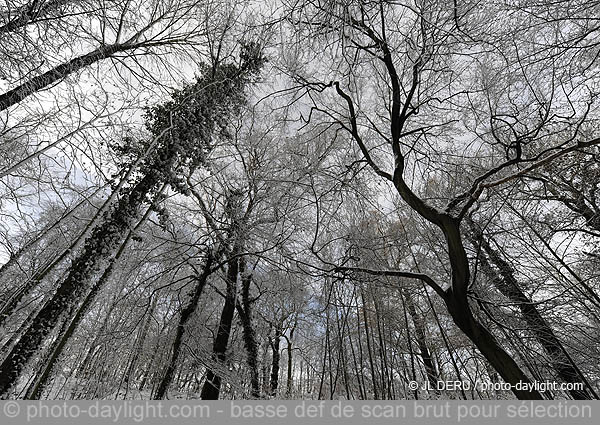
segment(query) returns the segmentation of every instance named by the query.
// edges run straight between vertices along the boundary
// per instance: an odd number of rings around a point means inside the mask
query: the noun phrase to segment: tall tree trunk
[[[130,230],[120,246],[117,252],[101,276],[93,286],[84,299],[81,305],[77,310],[69,325],[63,333],[59,334],[57,343],[53,348],[51,354],[47,360],[43,371],[37,379],[35,384],[27,391],[26,398],[31,399],[39,399],[45,387],[55,365],[66,346],[78,327],[81,321],[92,307],[97,295],[112,275],[114,268],[128,245],[131,238],[145,222],[153,209],[149,208],[139,221],[133,230]]]
[[[140,378],[140,384],[138,388],[139,391],[142,392],[146,386],[150,373],[153,368],[153,364],[156,358],[160,351],[162,333],[167,329],[167,324],[166,322],[159,331],[156,339],[156,343],[153,350],[150,358],[144,368]]]
[[[388,372],[387,349],[386,351],[385,341],[383,337],[382,326],[385,326],[382,323],[383,319],[380,314],[379,310],[378,301],[370,287],[370,290],[371,297],[375,314],[375,319],[377,327],[378,349],[380,359],[381,375],[381,393],[382,398],[386,398],[386,391],[388,399],[391,399],[391,390],[389,385]]]
[[[250,295],[250,286],[252,278],[251,274],[247,273],[244,259],[240,259],[240,271],[242,287],[241,292],[241,302],[237,302],[236,307],[242,323],[244,344],[247,352],[247,363],[250,373],[251,395],[252,399],[257,399],[261,398],[260,387],[258,356],[258,345],[256,339],[256,333],[252,321],[252,313]]]
[[[233,248],[232,257],[228,262],[228,267],[226,279],[226,289],[225,300],[215,340],[213,344],[213,348],[212,359],[216,364],[218,368],[223,367],[226,359],[226,352],[228,345],[236,304],[237,280],[239,268],[237,255],[240,250]],[[218,371],[213,368],[207,369],[207,376],[201,392],[201,399],[206,400],[217,400],[219,397],[222,379]]]
[[[539,391],[526,387],[531,381],[515,361],[499,344],[491,332],[487,329],[474,317],[465,293],[449,291],[444,295],[444,301],[451,316],[454,322],[475,345],[483,355],[498,372],[506,382],[511,384],[511,388],[516,397],[520,399],[543,399],[542,395]],[[525,384],[525,389],[524,386],[517,387],[518,383]],[[464,260],[466,263],[466,255]],[[468,270],[468,262],[466,266]]]
[[[143,324],[136,339],[136,343],[134,348],[131,353],[131,357],[127,369],[124,374],[123,379],[125,386],[124,400],[126,398],[129,391],[132,378],[134,374],[135,368],[142,353],[145,342],[147,338],[154,312],[159,298],[158,293],[153,296]]]
[[[410,328],[408,318],[408,314],[405,297],[401,297],[402,308],[403,312],[404,322],[404,328],[406,336],[406,340],[410,362],[411,381],[416,381],[417,377],[416,378],[415,356],[414,354],[412,340],[410,334]],[[419,392],[416,387],[413,391],[414,398],[418,400],[419,396]],[[404,369],[408,369],[405,361],[402,362]]]
[[[118,53],[137,48],[137,44],[124,43],[120,44],[103,45],[88,53],[72,59],[49,70],[40,75],[34,77],[14,88],[0,95],[0,112],[20,102],[31,95],[62,80],[68,76],[94,63],[110,57]]]
[[[5,301],[0,312],[0,326],[13,313],[20,301],[46,277],[54,268],[60,264],[72,253],[77,251],[83,242],[89,235],[91,230],[94,229],[100,219],[114,203],[116,198],[120,195],[124,186],[143,159],[145,159],[154,148],[160,135],[151,143],[144,153],[127,170],[109,196],[95,214],[91,221],[86,225],[84,229],[74,242],[48,265],[37,272],[23,284],[23,286],[13,293],[9,299]]]
[[[18,339],[32,323],[36,316],[39,311],[39,308],[34,308],[25,319],[21,324],[17,330],[13,332],[11,336],[6,340],[4,344],[0,350],[0,359],[4,359],[10,350]]]
[[[0,326],[3,326],[5,320],[11,316],[23,298],[27,295],[50,273],[59,265],[72,253],[78,249],[81,244],[89,234],[89,232],[98,222],[102,215],[114,200],[118,192],[116,190],[103,204],[101,208],[96,213],[90,222],[85,227],[83,231],[69,247],[65,249],[55,258],[51,262],[40,269],[32,276],[5,301],[0,311]]]
[[[160,131],[155,130],[155,136],[149,144],[144,154],[140,155],[128,171],[127,176],[144,160],[153,152],[152,159],[147,166],[145,175],[126,193],[121,196],[114,207],[105,212],[103,222],[97,225],[91,232],[78,256],[73,260],[67,276],[59,285],[55,293],[42,307],[30,326],[11,350],[0,366],[0,395],[4,395],[14,384],[26,364],[58,321],[60,316],[79,300],[95,274],[118,247],[123,237],[139,214],[140,206],[148,201],[149,196],[157,192],[159,184],[165,185],[178,159],[180,146],[167,141],[158,152],[153,153],[154,148],[172,128],[171,124]]]
[[[119,245],[123,236],[139,212],[140,206],[145,202],[146,198],[156,187],[159,182],[157,173],[149,173],[134,186],[128,195],[122,197],[113,211],[107,214],[105,221],[94,229],[91,235],[86,241],[82,252],[73,262],[68,275],[59,285],[53,297],[46,302],[28,329],[20,338],[0,366],[0,394],[5,394],[16,381],[28,360],[33,356],[37,349],[56,324],[63,313],[68,310],[73,303],[79,299],[93,275],[105,260]]]
[[[48,351],[41,360],[40,365],[36,373],[26,389],[23,398],[24,400],[32,399],[30,395],[35,394],[35,399],[39,399],[43,390],[48,385],[49,371],[53,368],[48,366],[49,363],[53,363],[55,359],[53,357],[58,347],[61,343],[63,334],[68,331],[70,323],[67,317],[61,325],[57,336],[50,346]],[[41,376],[44,380],[42,389],[39,386],[39,380]],[[39,393],[35,392],[39,389]],[[69,312],[70,315],[73,312]]]
[[[101,337],[107,329],[111,318],[113,317],[113,312],[117,306],[117,302],[114,298],[109,304],[100,326],[97,330],[96,334],[92,342],[89,346],[83,359],[79,365],[75,368],[73,368],[76,381],[82,380],[88,382],[90,377],[89,370],[92,368],[94,359],[101,351]],[[75,385],[71,393],[71,399],[79,398],[81,391],[78,393],[78,389]],[[98,315],[98,320],[102,315]]]
[[[377,375],[374,363],[369,327],[367,311],[367,306],[363,290],[361,288],[361,293],[362,309],[366,340],[367,345],[368,357],[370,367],[373,390],[374,400],[380,399],[378,390]],[[360,318],[357,319],[360,320]]]
[[[18,250],[18,251],[10,256],[9,260],[0,267],[0,282],[6,281],[5,274],[14,266],[15,266],[21,257],[26,254],[37,244],[48,235],[48,234],[65,220],[75,214],[83,204],[90,203],[90,198],[92,198],[105,188],[107,186],[102,186],[95,190],[95,192],[89,197],[82,200],[63,214],[62,213],[61,217],[30,240],[24,243]],[[0,302],[2,306],[2,310],[4,310],[4,305],[6,302],[5,294],[0,294]],[[96,217],[100,216],[96,213]]]
[[[279,379],[280,359],[280,342],[282,333],[281,324],[277,323],[275,327],[275,333],[273,339],[271,343],[272,353],[272,362],[270,384],[270,396],[276,396],[278,388]]]
[[[287,351],[288,355],[287,374],[287,388],[286,395],[287,393],[287,398],[291,398],[292,394],[293,386],[293,339],[297,324],[298,319],[296,314],[293,326],[291,328],[289,337],[285,339],[287,339]]]
[[[482,325],[474,316],[468,301],[467,291],[470,280],[470,269],[468,259],[462,241],[459,220],[444,215],[440,220],[440,226],[443,230],[447,241],[450,262],[452,270],[452,287],[441,295],[454,322],[474,344],[483,355],[498,372],[506,382],[511,384],[512,391],[518,399],[544,399],[539,391],[529,388],[530,380],[513,358],[499,344],[491,332]],[[517,384],[521,384],[518,389]]]
[[[455,323],[475,345],[484,356],[498,372],[506,382],[511,384],[513,393],[520,399],[535,400],[539,400],[543,399],[541,393],[534,389],[524,389],[522,385],[520,389],[516,388],[517,383],[530,384],[531,382],[514,360],[497,342],[494,336],[480,322],[475,319],[470,310],[465,311],[463,304],[455,299],[449,298],[446,305]]]
[[[187,324],[197,307],[201,295],[206,284],[208,278],[212,272],[213,256],[214,255],[209,247],[207,257],[202,270],[201,274],[195,277],[196,283],[190,294],[187,302],[181,311],[179,321],[176,329],[176,333],[171,348],[171,356],[163,377],[154,396],[154,400],[160,400],[164,398],[171,383],[180,353],[181,345]]]
[[[347,329],[347,333],[353,361],[354,369],[354,374],[357,380],[359,393],[359,399],[364,400],[366,399],[366,390],[364,384],[364,375],[361,370],[362,370],[362,351],[360,354],[360,369],[359,367],[359,363],[357,360],[356,351],[354,347],[354,343],[352,337],[352,332],[350,328],[350,321],[347,319],[345,324]],[[348,308],[348,316],[352,308],[352,304],[355,297],[355,292],[353,292],[351,302]],[[360,339],[360,328],[357,324],[357,338]],[[302,388],[301,382],[299,387]],[[302,367],[302,361],[300,366]],[[301,370],[301,376],[302,374],[302,369]]]
[[[424,320],[419,315],[416,310],[412,297],[407,289],[403,291],[406,302],[407,309],[415,327],[415,334],[425,369],[428,381],[435,394],[439,394],[437,387],[437,382],[439,378],[438,373],[433,361],[427,342],[427,337],[426,337]]]
[[[31,0],[26,4],[18,8],[15,14],[7,20],[7,21],[4,25],[0,26],[0,34],[4,34],[16,31],[24,27],[33,22],[37,19],[46,17],[51,12],[56,10],[61,6],[69,2],[71,0]]]
[[[455,351],[450,342],[447,335],[445,330],[435,309],[435,307],[424,283],[423,282],[423,287],[424,293],[438,329],[439,329],[441,337],[449,357],[455,373],[456,373],[456,380],[462,380],[461,376],[461,372],[458,363],[456,359]],[[461,387],[460,391],[463,399],[468,399],[464,389]],[[437,372],[440,373],[440,377],[443,378],[441,374],[443,369],[442,369]],[[485,364],[489,366],[489,362]],[[440,364],[439,360],[437,364]]]
[[[573,362],[566,350],[552,329],[549,323],[543,318],[530,298],[521,290],[512,267],[490,244],[484,237],[482,233],[472,221],[470,226],[474,236],[470,239],[475,249],[482,248],[500,273],[499,277],[494,271],[487,258],[482,254],[479,258],[482,270],[490,279],[499,292],[516,304],[519,308],[525,321],[538,342],[548,354],[552,367],[560,378],[568,383],[585,383],[591,389],[581,372]],[[568,390],[572,397],[579,400],[597,398],[593,393],[584,388]]]
[[[261,387],[264,394],[269,394],[269,372],[268,345],[264,347],[264,353],[262,357],[261,380]]]

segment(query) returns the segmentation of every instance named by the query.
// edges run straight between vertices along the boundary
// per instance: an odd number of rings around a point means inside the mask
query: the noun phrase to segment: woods
[[[597,399],[600,392],[600,172],[598,24],[600,4],[584,2],[317,0],[252,2],[227,0],[105,1],[8,1],[0,5],[0,389],[2,399],[576,399]],[[560,389],[539,389],[539,382],[559,382]],[[439,384],[450,380],[469,384],[452,389]],[[510,391],[491,384],[509,383]]]

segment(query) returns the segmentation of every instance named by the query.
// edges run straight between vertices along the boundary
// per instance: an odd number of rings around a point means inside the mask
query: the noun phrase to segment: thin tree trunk
[[[151,303],[142,327],[138,336],[135,347],[132,351],[130,361],[127,369],[124,375],[125,390],[124,397],[125,400],[129,391],[131,378],[133,374],[147,337],[152,317],[159,299],[158,294],[155,294],[152,298]]]
[[[262,368],[261,373],[262,377],[261,382],[262,380],[262,392],[266,395],[269,391],[269,373],[268,350],[268,346],[264,346],[264,354],[262,360]]]
[[[374,364],[373,356],[372,351],[367,312],[367,307],[363,291],[361,289],[361,297],[363,308],[362,310],[363,314],[363,319],[366,337],[368,356],[371,371],[371,375],[373,387],[374,398],[375,400],[379,399],[378,387],[377,382],[377,376]]]
[[[155,359],[156,359],[157,355],[160,351],[159,346],[160,348],[160,338],[166,326],[164,326],[158,334],[157,341],[155,347],[149,360],[141,376],[140,384],[138,389],[141,393],[147,384],[151,369]]]
[[[338,350],[336,373],[336,378],[335,382],[337,383],[339,373],[340,365],[342,369],[342,377],[347,399],[352,399],[354,396],[350,388],[347,366],[347,354],[346,354],[344,344],[347,314],[346,310],[343,306],[343,301],[336,296],[335,311],[336,315],[335,316],[337,331]],[[288,379],[290,376],[290,368],[288,365]],[[339,304],[342,304],[342,310],[340,314]],[[288,341],[288,351],[290,348],[290,341],[286,338]],[[289,351],[288,353],[288,361],[289,359]]]
[[[196,283],[190,295],[186,304],[181,312],[175,335],[171,349],[171,356],[163,377],[154,396],[154,400],[160,400],[164,398],[171,383],[180,353],[181,345],[187,324],[197,307],[201,295],[206,284],[208,278],[212,272],[213,254],[209,248],[201,275],[195,277]]]
[[[406,339],[409,353],[410,363],[410,368],[412,375],[411,380],[416,381],[415,357],[412,346],[412,342],[410,334],[410,329],[408,319],[408,314],[406,306],[406,300],[401,296],[402,307],[404,320],[404,327],[406,334]],[[413,390],[414,397],[418,400],[419,396],[419,392],[417,388]]]
[[[275,326],[275,332],[271,347],[272,349],[272,362],[270,384],[270,396],[276,396],[278,388],[279,379],[280,357],[280,343],[282,332],[280,323]]]
[[[287,369],[287,398],[291,398],[293,386],[293,338],[297,325],[297,315],[294,322],[294,323],[290,331],[289,339],[288,337],[287,339],[288,362]]]
[[[364,377],[362,371],[362,358],[360,358],[360,368],[359,368],[355,349],[354,348],[354,344],[352,338],[352,334],[349,321],[347,319],[346,323],[347,331],[353,362],[354,367],[354,371],[358,384],[359,395],[359,399],[364,400],[366,399],[364,383]],[[357,334],[357,338],[360,339],[360,329],[358,326]],[[352,310],[352,305],[350,304],[348,310],[348,316],[350,313],[351,308]],[[352,303],[355,298],[355,292],[352,296],[351,303]]]
[[[361,320],[360,315],[359,299],[356,294],[356,307],[357,337],[357,341],[359,360],[358,358],[358,363],[360,366],[360,368],[357,368],[357,372],[362,378],[362,385],[363,389],[362,391],[363,395],[363,399],[366,400],[370,397],[367,396],[367,386],[365,383],[365,375],[363,372],[363,368],[364,360],[362,344],[361,337],[361,328],[360,324]]]
[[[373,301],[373,305],[375,313],[375,318],[377,326],[377,332],[379,348],[379,353],[381,369],[382,386],[381,393],[382,398],[386,398],[386,391],[388,399],[391,399],[391,390],[389,385],[388,372],[388,366],[386,349],[385,342],[382,331],[382,323],[383,319],[379,312],[378,301],[375,297],[371,287],[370,293]]]
[[[415,329],[415,334],[427,376],[430,386],[436,395],[440,394],[437,388],[437,382],[439,378],[438,373],[433,361],[427,342],[424,322],[417,312],[412,298],[410,294],[407,290],[403,290],[403,294],[405,299],[408,312],[412,319]]]

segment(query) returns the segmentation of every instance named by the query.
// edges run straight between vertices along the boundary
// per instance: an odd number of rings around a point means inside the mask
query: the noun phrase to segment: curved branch
[[[417,273],[394,270],[376,270],[359,267],[351,267],[339,266],[335,267],[334,271],[339,272],[358,272],[378,276],[383,276],[400,277],[421,280],[431,287],[444,301],[447,297],[447,293],[434,279],[427,275],[422,273]]]
[[[371,168],[380,176],[392,182],[392,175],[383,170],[375,163],[358,132],[358,127],[356,119],[356,112],[351,97],[340,88],[339,82],[334,82],[334,85],[338,94],[346,101],[350,115],[349,120],[350,118],[351,129],[348,129],[356,141],[365,159]]]
[[[484,189],[489,189],[519,178],[524,177],[532,171],[543,166],[552,161],[562,156],[577,150],[593,146],[600,144],[600,137],[599,137],[586,142],[578,142],[577,144],[554,153],[536,162],[520,171],[499,179],[486,183],[480,180],[476,187],[474,186],[468,194],[461,195],[453,200],[451,204],[460,198],[464,199],[470,194],[468,200],[459,213],[458,218],[461,219],[466,213],[470,207],[480,196]]]

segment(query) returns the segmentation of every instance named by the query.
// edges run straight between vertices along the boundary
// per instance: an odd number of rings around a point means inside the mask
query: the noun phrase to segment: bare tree
[[[509,384],[531,381],[508,351],[502,348],[494,334],[477,319],[469,302],[469,287],[471,280],[471,265],[463,243],[461,222],[485,190],[505,184],[576,150],[583,150],[600,143],[598,139],[581,140],[578,130],[586,121],[593,98],[557,92],[551,87],[543,87],[541,79],[532,80],[532,72],[539,72],[539,62],[544,60],[544,51],[535,51],[523,60],[527,47],[512,47],[503,40],[516,32],[489,26],[478,32],[467,20],[481,22],[486,15],[476,8],[470,9],[466,4],[458,9],[431,2],[417,2],[411,7],[384,2],[356,3],[327,2],[323,4],[307,1],[291,12],[290,22],[300,35],[328,37],[336,42],[345,52],[340,58],[342,69],[331,79],[322,82],[296,71],[295,77],[304,89],[323,94],[321,103],[314,101],[311,107],[347,133],[360,149],[363,161],[383,180],[390,183],[404,202],[428,223],[438,228],[445,242],[450,284],[446,288],[427,275],[418,272],[360,269],[367,273],[423,280],[442,298],[454,322]],[[452,135],[461,129],[472,132],[478,145],[501,150],[505,158],[498,158],[469,183],[459,183],[468,189],[459,195],[440,194],[447,206],[417,193],[418,182],[408,180],[407,172],[419,171],[421,166],[409,162],[411,156],[436,156],[433,137],[457,145],[461,137]],[[486,61],[486,66],[501,66],[506,79],[488,85],[489,68],[481,71],[483,86],[472,89],[451,77],[463,67],[453,58],[464,51],[471,65],[478,55],[467,53],[469,48],[483,43],[493,44],[490,33],[501,37],[495,45],[508,59],[502,63]],[[381,98],[382,105],[371,105],[359,98],[358,84],[362,70],[370,69],[381,77],[372,89],[385,93]],[[569,117],[558,116],[562,101],[569,96],[582,107]],[[564,62],[547,69],[544,74],[556,81],[572,77],[565,74]],[[511,88],[522,82],[531,96],[522,95],[517,105],[510,93]],[[539,391],[513,389],[518,398],[543,398]],[[487,103],[487,109],[482,115],[474,104],[476,97]],[[472,113],[474,117],[462,121],[452,110]],[[335,106],[325,94],[331,89],[341,101]],[[392,25],[396,20],[407,22],[401,29]],[[580,89],[589,88],[588,80],[583,78]],[[350,271],[352,267],[337,267],[337,271]],[[566,51],[564,59],[567,63],[572,54]],[[551,146],[543,145],[547,139],[555,141]]]

